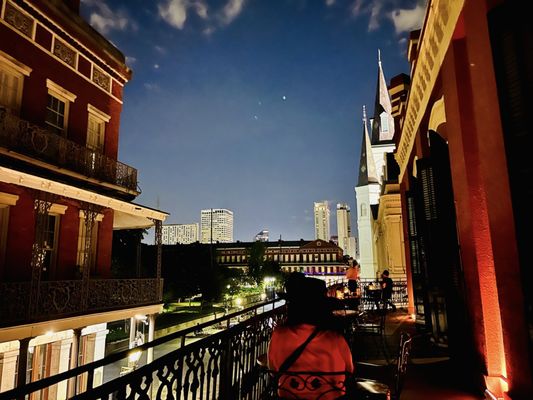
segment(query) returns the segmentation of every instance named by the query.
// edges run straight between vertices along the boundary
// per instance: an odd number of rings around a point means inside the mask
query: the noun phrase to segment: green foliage
[[[256,240],[248,250],[248,275],[254,280],[256,284],[260,285],[263,281],[265,277],[273,277],[279,280],[282,276],[280,264],[278,261],[269,260],[265,260],[265,255],[266,247],[264,243]]]

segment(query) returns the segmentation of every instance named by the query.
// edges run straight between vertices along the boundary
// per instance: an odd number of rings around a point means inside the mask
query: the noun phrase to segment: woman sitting
[[[337,322],[331,312],[332,304],[326,294],[327,292],[325,282],[314,278],[307,278],[301,274],[292,274],[287,282],[285,297],[288,303],[288,316],[285,324],[274,329],[268,351],[268,361],[269,369],[274,371],[278,380],[278,394],[281,398],[300,399],[337,399],[345,394],[345,382],[347,374],[353,373],[354,369],[351,352],[346,341],[341,333],[342,325]]]

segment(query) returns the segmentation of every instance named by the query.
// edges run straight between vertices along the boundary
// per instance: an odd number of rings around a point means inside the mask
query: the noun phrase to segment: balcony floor
[[[387,366],[386,355],[390,362],[394,362],[398,349],[399,338],[402,331],[408,332],[414,337],[410,362],[408,366],[403,390],[401,394],[401,400],[420,400],[424,399],[441,400],[459,400],[480,399],[484,398],[481,393],[475,394],[472,390],[468,390],[463,387],[445,350],[431,343],[427,335],[421,335],[416,330],[415,324],[409,317],[405,310],[399,309],[395,312],[391,312],[387,315],[384,339],[385,347],[381,338],[358,336],[353,343],[352,350],[356,364],[356,374],[362,377],[375,379],[384,382],[393,382],[393,368]]]

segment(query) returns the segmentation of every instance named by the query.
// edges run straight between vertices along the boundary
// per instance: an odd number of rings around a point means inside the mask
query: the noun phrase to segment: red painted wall
[[[122,105],[117,101],[75,72],[61,63],[9,28],[0,23],[0,49],[32,69],[30,76],[24,79],[23,97],[21,107],[21,117],[43,126],[45,117],[48,90],[46,84],[47,78],[77,96],[76,100],[70,104],[67,138],[82,145],[86,145],[88,112],[86,105],[90,104],[110,116],[111,120],[106,125],[104,153],[113,159],[117,159],[120,119]],[[115,90],[116,95],[121,95],[121,90]],[[47,41],[43,33],[43,43]]]

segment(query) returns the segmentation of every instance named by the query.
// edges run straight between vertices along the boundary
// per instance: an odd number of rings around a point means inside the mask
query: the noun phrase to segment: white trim
[[[77,200],[89,202],[95,204],[132,215],[163,221],[167,218],[168,214],[162,211],[150,209],[139,205],[120,200],[76,187],[25,173],[4,167],[0,166],[0,181],[47,192],[57,194]]]
[[[439,100],[435,101],[432,107],[430,114],[428,128],[428,134],[430,129],[435,132],[439,132],[438,131],[439,126],[446,123],[446,116],[445,107],[444,94]]]
[[[74,72],[80,77],[92,84],[92,85],[108,95],[120,104],[124,104],[122,100],[112,94],[112,88],[111,91],[107,91],[79,71],[75,69],[51,52],[51,49],[48,49],[42,46],[38,43],[32,40],[26,36],[2,19],[0,19],[0,23],[34,45],[38,48],[57,61]],[[88,61],[91,65],[91,69],[94,64],[91,60],[84,56]],[[52,34],[54,33],[44,26],[42,27],[47,30]],[[92,71],[91,74],[92,77]]]
[[[49,90],[55,93],[64,98],[68,101],[70,102],[74,102],[76,100],[77,96],[49,79],[46,80],[46,85]]]
[[[104,215],[100,213],[99,212],[96,216],[95,221],[101,222],[102,220],[103,222]],[[83,210],[81,208],[79,211],[79,218],[81,219],[85,219],[85,214]]]
[[[30,75],[32,71],[32,69],[1,50],[0,51],[0,62],[4,64],[8,67],[26,76]]]
[[[63,205],[55,203],[50,207],[49,213],[54,214],[64,215],[68,207],[68,206]]]
[[[103,121],[107,123],[110,121],[111,118],[112,117],[107,114],[101,111],[89,103],[87,106],[87,111]]]
[[[5,205],[11,206],[15,206],[19,198],[19,196],[3,192],[0,192],[0,204]]]

